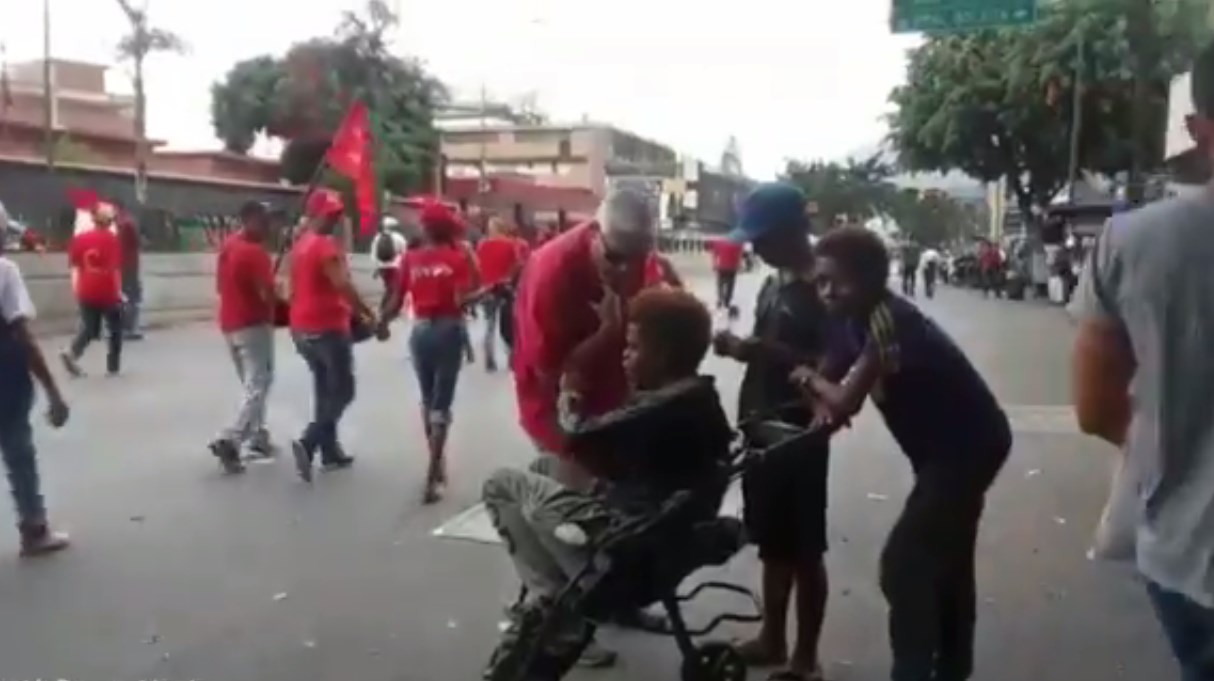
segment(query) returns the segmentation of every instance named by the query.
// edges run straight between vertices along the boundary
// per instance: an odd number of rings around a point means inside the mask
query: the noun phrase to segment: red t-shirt
[[[729,239],[720,239],[711,242],[711,248],[714,269],[718,271],[735,272],[740,268],[743,257],[744,246]]]
[[[582,395],[582,407],[592,416],[621,406],[629,391],[622,367],[623,333],[600,349],[599,355],[587,360],[587,366],[568,367],[571,354],[577,346],[597,332],[600,320],[593,306],[602,299],[603,285],[591,256],[591,246],[598,229],[595,223],[587,223],[560,234],[532,253],[518,285],[514,313],[515,317],[514,374],[521,425],[530,437],[545,450],[564,454],[564,440],[557,423],[557,401],[561,376],[567,369],[579,372],[588,389]],[[627,279],[622,295],[630,298],[642,287],[643,269],[638,267]]]
[[[461,305],[463,297],[468,291],[470,262],[467,254],[460,245],[426,245],[407,251],[402,260],[399,279],[402,292],[410,297],[413,314],[416,318],[462,317]]]
[[[490,286],[509,281],[515,273],[521,261],[522,254],[518,244],[518,240],[507,237],[495,236],[482,240],[477,247],[477,258],[483,285]]]
[[[531,245],[527,240],[516,236],[513,240],[515,244],[518,255],[518,261],[521,263],[527,260],[531,252]]]
[[[137,226],[128,216],[123,216],[117,224],[123,255],[123,265],[127,272],[137,271],[139,267],[141,240]]]
[[[70,265],[77,271],[76,296],[80,303],[106,307],[121,304],[121,280],[122,250],[118,236],[108,229],[95,228],[74,236],[70,243],[68,252]]]
[[[262,291],[273,286],[273,266],[268,252],[259,244],[249,240],[240,232],[227,237],[221,246],[218,257],[216,279],[219,302],[218,320],[221,331],[227,333],[250,327],[269,324],[273,322],[273,305],[266,302],[262,297]]]
[[[325,273],[326,263],[334,259],[341,259],[345,256],[332,238],[309,231],[299,238],[291,252],[290,286],[291,290],[290,311],[290,329],[310,333],[336,332],[349,333],[352,308],[344,293],[335,288]]]

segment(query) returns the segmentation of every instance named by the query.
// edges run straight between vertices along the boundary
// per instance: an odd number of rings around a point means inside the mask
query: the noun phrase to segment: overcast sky
[[[508,98],[534,91],[541,108],[557,120],[591,119],[609,122],[716,163],[730,135],[737,136],[747,172],[764,179],[776,173],[785,158],[837,158],[875,143],[882,135],[887,93],[902,79],[909,39],[888,34],[888,0],[748,0],[717,3],[687,0],[388,0],[398,7],[403,19],[396,50],[417,57],[458,92],[475,95],[483,81],[491,96]],[[150,132],[176,148],[202,149],[216,146],[209,120],[209,87],[237,60],[264,53],[280,54],[294,41],[331,32],[342,10],[361,7],[362,0],[150,0],[151,23],[180,33],[192,47],[187,56],[157,56],[148,68]],[[113,63],[115,44],[124,29],[124,18],[113,0],[52,0],[53,53],[60,57]],[[5,0],[0,30],[10,61],[36,59],[42,54],[40,1]],[[111,88],[129,92],[129,69],[124,64],[111,71]]]

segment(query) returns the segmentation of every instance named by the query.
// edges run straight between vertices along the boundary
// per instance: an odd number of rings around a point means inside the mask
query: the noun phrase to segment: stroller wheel
[[[682,681],[745,681],[747,677],[747,670],[744,660],[733,645],[722,642],[708,642],[698,646],[695,657],[684,659],[681,674]]]

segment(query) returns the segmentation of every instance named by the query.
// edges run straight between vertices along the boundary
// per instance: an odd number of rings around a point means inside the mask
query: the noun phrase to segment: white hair
[[[634,189],[611,189],[598,208],[596,214],[596,221],[605,235],[636,236],[653,235],[655,227],[650,204],[647,196]]]

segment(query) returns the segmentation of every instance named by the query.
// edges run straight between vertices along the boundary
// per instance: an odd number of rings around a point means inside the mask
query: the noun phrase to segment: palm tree
[[[149,54],[156,52],[183,53],[186,49],[186,44],[179,36],[169,31],[148,26],[146,7],[138,9],[132,6],[130,0],[116,0],[130,22],[131,32],[122,38],[118,45],[118,55],[121,60],[131,60],[134,69],[135,117],[134,125],[137,145],[136,154],[136,179],[135,194],[137,203],[142,206],[146,200],[148,145],[146,126],[146,96],[144,86],[144,61]]]

